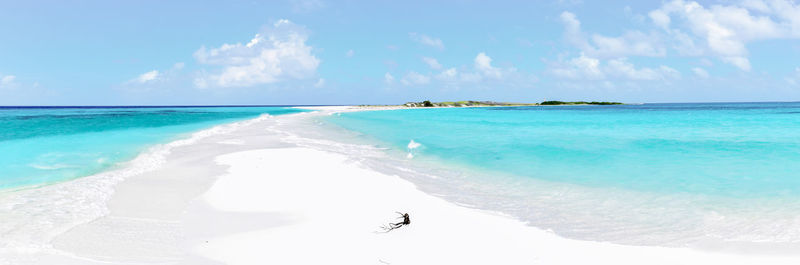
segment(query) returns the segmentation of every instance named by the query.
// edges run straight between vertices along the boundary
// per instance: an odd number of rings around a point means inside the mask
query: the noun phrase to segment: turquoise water
[[[342,113],[323,118],[326,123],[352,132],[353,141],[384,149],[396,161],[394,167],[407,168],[393,172],[410,180],[423,190],[461,204],[505,213],[532,225],[571,238],[639,245],[690,246],[709,248],[780,249],[788,246],[795,251],[800,249],[800,109],[800,103],[719,103],[715,104],[655,104],[608,106],[557,106],[409,109]]]
[[[129,160],[150,146],[186,137],[192,132],[224,123],[258,117],[263,114],[277,115],[298,112],[303,110],[280,107],[127,107],[101,108],[86,107],[66,108],[20,108],[2,107],[0,111],[0,178],[0,189],[42,184],[71,179],[89,175],[108,169],[121,162]]]
[[[522,177],[594,187],[610,187],[637,191],[661,193],[687,193],[720,196],[745,197],[785,197],[800,198],[800,103],[738,103],[734,104],[658,104],[607,106],[557,106],[417,109],[344,113],[328,120],[345,128],[367,134],[398,150],[407,149],[411,139],[422,145],[413,151],[416,159],[435,158],[439,160],[507,173]]]

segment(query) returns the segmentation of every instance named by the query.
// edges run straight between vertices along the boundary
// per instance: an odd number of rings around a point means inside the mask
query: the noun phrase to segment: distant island
[[[544,101],[540,103],[513,103],[505,102],[483,101],[464,101],[442,102],[432,102],[427,100],[420,102],[409,102],[401,105],[405,107],[474,107],[491,106],[528,106],[551,105],[621,105],[624,103],[616,102],[582,101]]]
[[[566,102],[560,101],[544,101],[538,104],[541,105],[621,105],[624,103],[616,102],[604,102],[592,101],[590,102],[582,101]]]

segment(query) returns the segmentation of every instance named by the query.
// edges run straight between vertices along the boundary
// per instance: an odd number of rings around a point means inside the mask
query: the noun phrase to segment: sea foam
[[[265,114],[253,119],[216,126],[193,133],[187,138],[153,146],[130,161],[121,163],[114,169],[85,177],[44,186],[40,185],[8,189],[0,191],[0,224],[0,264],[13,264],[17,254],[28,254],[44,252],[57,252],[50,244],[51,240],[57,236],[80,224],[92,221],[108,213],[107,203],[113,194],[115,185],[128,178],[153,170],[164,164],[166,158],[174,148],[189,145],[208,137],[234,131],[241,127],[271,119],[270,115]]]
[[[350,155],[364,164],[410,180],[422,190],[460,204],[505,213],[532,225],[570,238],[626,244],[708,248],[779,249],[783,247],[800,250],[800,179],[796,178],[799,167],[800,130],[795,117],[783,114],[786,110],[800,109],[799,103],[738,103],[734,104],[655,104],[610,106],[417,109],[357,112],[320,118],[328,124],[320,129],[306,128],[306,131],[323,130],[327,132],[307,136],[380,148],[386,157],[369,156],[354,146]],[[409,156],[411,143],[425,142],[426,151]]]

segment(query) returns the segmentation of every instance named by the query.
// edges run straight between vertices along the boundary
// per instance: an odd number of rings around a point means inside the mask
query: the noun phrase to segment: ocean
[[[0,107],[0,221],[0,262],[20,263],[19,254],[52,251],[51,240],[77,226],[109,214],[108,202],[114,194],[116,185],[131,177],[156,169],[166,163],[166,158],[175,148],[192,144],[210,137],[235,131],[244,126],[273,119],[273,116],[308,111],[287,107],[206,107]]]
[[[686,103],[601,106],[551,106],[409,109],[342,113],[324,118],[325,122],[356,133],[355,139],[384,149],[398,160],[407,160],[421,172],[438,172],[435,178],[415,180],[422,189],[465,205],[506,213],[529,224],[572,238],[642,245],[689,246],[713,247],[729,243],[759,243],[792,244],[800,242],[800,103]]]
[[[601,106],[548,106],[408,109],[336,113],[305,124],[290,125],[293,129],[284,139],[295,144],[348,154],[371,168],[401,176],[424,191],[460,205],[494,211],[568,238],[626,244],[724,249],[734,245],[750,250],[800,249],[800,103],[690,103]],[[0,248],[24,250],[41,248],[40,241],[107,212],[102,202],[108,199],[116,183],[162,162],[165,151],[215,132],[216,124],[236,128],[236,122],[260,117],[305,111],[282,107],[115,107],[36,108],[0,107],[0,208],[8,210],[0,212]]]
[[[215,107],[0,107],[0,184],[0,190],[40,186],[90,175],[113,168],[121,163],[132,159],[149,147],[188,137],[190,133],[219,124],[254,118],[264,114],[277,115],[304,111],[298,109],[282,107]]]

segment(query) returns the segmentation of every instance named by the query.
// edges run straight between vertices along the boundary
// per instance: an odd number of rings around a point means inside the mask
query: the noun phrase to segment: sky
[[[671,102],[800,101],[800,3],[794,0],[656,1],[470,1],[344,1],[322,0],[229,1],[37,1],[0,0],[0,105],[206,105],[397,104],[412,101],[488,100],[511,102],[537,102],[545,100],[590,100],[634,103]]]

